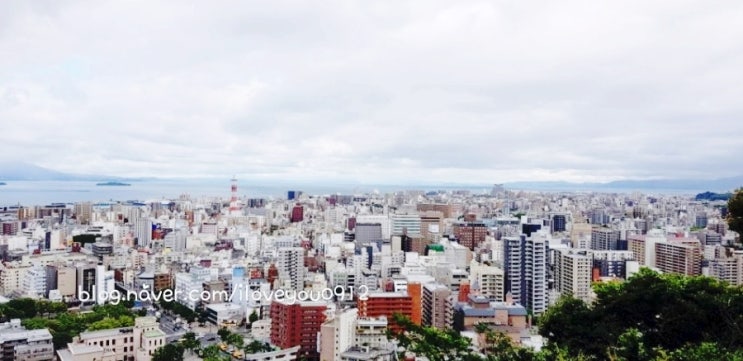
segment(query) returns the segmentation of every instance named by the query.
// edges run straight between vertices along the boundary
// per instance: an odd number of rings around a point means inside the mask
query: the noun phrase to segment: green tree
[[[399,345],[406,350],[427,358],[431,361],[478,360],[483,358],[473,351],[469,339],[463,336],[457,331],[451,329],[447,330],[441,330],[431,327],[425,327],[417,325],[408,318],[400,314],[396,314],[392,316],[394,324],[400,327],[403,331],[395,333],[390,332],[390,337],[394,337],[398,341]]]
[[[180,344],[176,343],[169,343],[159,348],[153,352],[152,361],[183,361],[184,349]]]
[[[229,333],[231,334],[227,335],[225,340],[224,340],[227,344],[232,345],[238,348],[242,348],[244,344],[244,338],[242,335],[235,333]]]
[[[184,335],[182,340],[181,343],[185,350],[188,350],[190,354],[193,354],[194,350],[198,348],[200,345],[199,341],[196,339],[196,335],[192,332],[189,332]]]
[[[226,327],[223,327],[219,329],[217,333],[220,338],[223,342],[227,342],[227,339],[231,333]]]
[[[577,357],[581,354],[598,355],[604,353],[604,348],[609,342],[606,331],[599,322],[599,316],[582,301],[573,297],[567,296],[562,298],[552,307],[548,308],[539,321],[539,328],[540,334],[547,338],[551,343],[566,348],[572,357]]]
[[[252,328],[252,324],[259,319],[259,317],[256,311],[254,309],[249,316],[248,319],[248,327]]]
[[[734,193],[728,201],[728,213],[727,222],[730,230],[737,232],[740,237],[743,237],[743,188],[738,188]]]

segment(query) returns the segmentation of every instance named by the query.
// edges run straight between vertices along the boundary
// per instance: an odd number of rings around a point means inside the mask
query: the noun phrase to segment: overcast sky
[[[0,160],[19,159],[60,171],[121,176],[201,176],[328,181],[489,183],[526,180],[605,181],[630,178],[714,178],[743,174],[743,1],[736,1],[391,1],[119,1],[4,1],[0,3]]]

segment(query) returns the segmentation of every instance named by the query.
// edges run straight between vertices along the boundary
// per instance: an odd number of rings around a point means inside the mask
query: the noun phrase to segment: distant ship
[[[95,184],[98,186],[130,186],[131,184],[120,182],[112,181],[108,181],[110,182],[104,182]]]

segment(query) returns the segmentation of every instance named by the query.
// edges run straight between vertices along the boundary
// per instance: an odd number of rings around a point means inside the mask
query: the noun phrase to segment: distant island
[[[120,182],[112,181],[108,181],[110,182],[104,182],[95,184],[98,186],[130,186],[131,184]]]
[[[2,182],[0,182],[0,187],[2,185],[6,185],[6,183]]]
[[[732,193],[717,193],[711,192],[707,191],[709,192],[700,193],[696,195],[695,200],[699,201],[703,200],[712,201],[719,201],[717,200],[726,201],[732,197]]]

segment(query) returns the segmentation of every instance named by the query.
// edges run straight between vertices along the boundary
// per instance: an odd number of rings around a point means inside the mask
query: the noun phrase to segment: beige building
[[[505,284],[504,271],[500,268],[479,263],[473,259],[470,263],[470,283],[478,288],[481,295],[488,297],[492,301],[503,302],[505,298]]]
[[[113,329],[94,331],[81,333],[73,342],[68,344],[68,348],[56,351],[60,361],[150,361],[156,349],[165,345],[165,333],[161,331],[155,317],[140,317],[135,320],[135,326]]]
[[[686,275],[690,276],[701,275],[701,270],[702,256],[701,245],[697,239],[686,238],[674,239],[669,238],[667,242],[659,242],[655,244],[655,266],[661,271],[665,273],[673,273]]]
[[[0,295],[8,295],[12,293],[22,291],[23,281],[26,277],[26,273],[32,266],[28,263],[14,261],[16,262],[9,262],[4,264],[0,264]]]
[[[449,312],[447,299],[452,294],[448,286],[438,283],[428,283],[423,286],[421,303],[422,301],[422,324],[425,326],[432,326],[439,329],[445,329],[451,327],[451,325],[447,324],[448,318],[447,316]]]
[[[563,295],[571,295],[576,298],[591,303],[591,287],[593,258],[590,250],[563,249],[555,252],[555,289]]]

